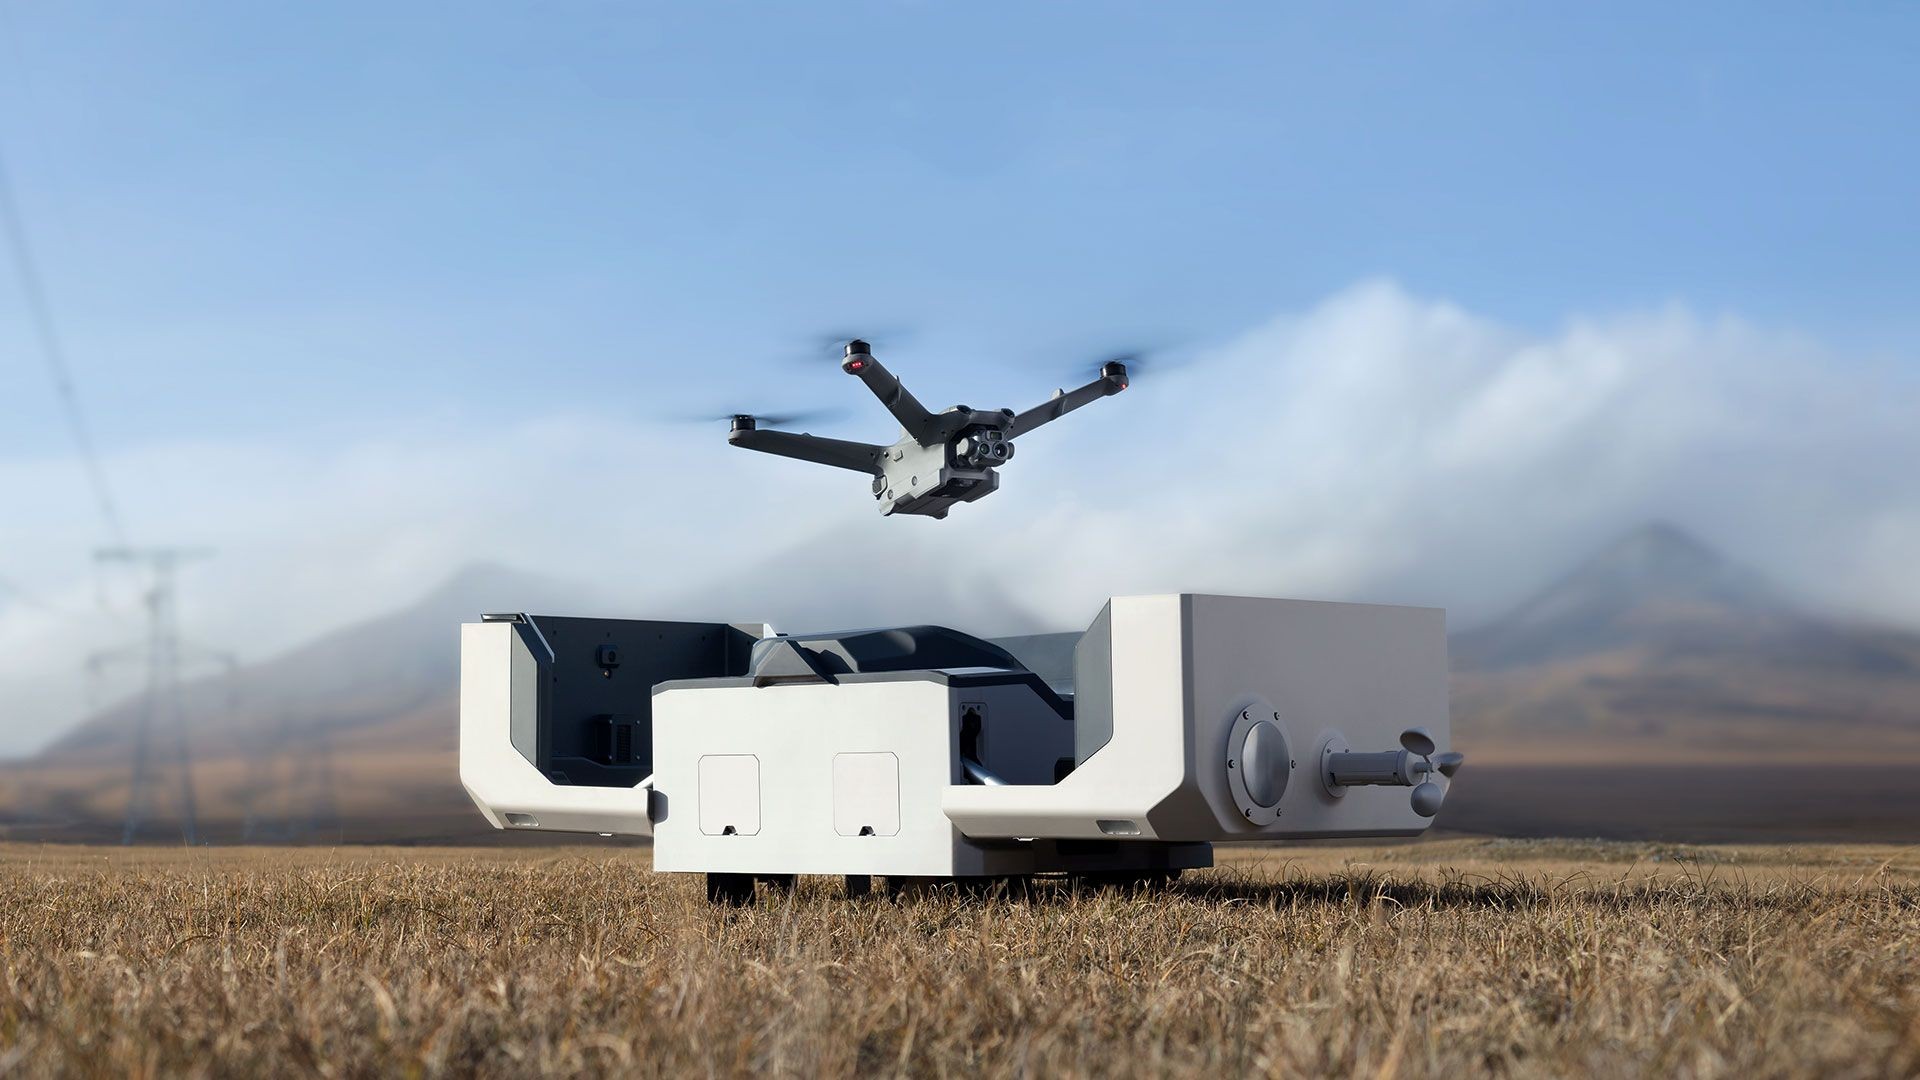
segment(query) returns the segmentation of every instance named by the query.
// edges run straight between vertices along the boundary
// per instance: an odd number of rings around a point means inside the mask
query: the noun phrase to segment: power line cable
[[[153,584],[146,594],[149,630],[146,653],[147,689],[142,695],[122,841],[128,843],[135,839],[155,797],[159,779],[151,754],[154,722],[158,718],[171,742],[183,841],[192,846],[198,838],[192,759],[181,692],[182,643],[178,634],[175,571],[182,562],[205,557],[208,552],[175,548],[133,548],[128,545],[122,519],[72,376],[72,370],[10,177],[4,152],[0,152],[0,221],[44,359],[113,546],[96,551],[96,562],[123,561],[146,565]],[[1,579],[17,595],[39,606],[29,595]],[[97,654],[90,668],[112,654]]]
[[[88,479],[108,532],[116,544],[123,545],[127,542],[121,516],[71,374],[71,365],[53,314],[20,208],[14,192],[4,152],[0,150],[0,223],[7,235],[12,259],[43,358],[74,440],[81,455]]]

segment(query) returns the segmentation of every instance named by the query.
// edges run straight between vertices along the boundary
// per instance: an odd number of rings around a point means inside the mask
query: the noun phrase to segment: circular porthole
[[[1278,712],[1262,698],[1256,697],[1244,704],[1233,719],[1227,740],[1225,765],[1230,789],[1243,820],[1256,827],[1270,826],[1281,817],[1280,805],[1288,784],[1294,764],[1284,725]]]

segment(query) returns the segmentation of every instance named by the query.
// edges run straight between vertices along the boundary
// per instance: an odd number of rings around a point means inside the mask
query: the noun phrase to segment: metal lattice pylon
[[[148,629],[144,646],[145,687],[137,712],[129,786],[121,843],[131,844],[153,811],[162,783],[160,758],[169,760],[175,773],[175,795],[183,842],[190,845],[199,842],[191,750],[180,688],[183,663],[200,658],[199,652],[184,644],[178,630],[176,599],[176,571],[184,563],[209,557],[211,553],[201,549],[162,547],[112,547],[95,552],[101,562],[125,562],[144,567],[151,575],[143,599]],[[89,665],[97,669],[103,662],[140,654],[136,648],[95,654]]]

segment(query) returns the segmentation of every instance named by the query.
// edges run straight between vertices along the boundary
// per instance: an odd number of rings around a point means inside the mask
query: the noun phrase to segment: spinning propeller
[[[790,425],[833,421],[846,418],[846,409],[814,409],[796,412],[780,413],[736,411],[682,415],[674,418],[687,422],[705,423],[746,419],[781,427]]]

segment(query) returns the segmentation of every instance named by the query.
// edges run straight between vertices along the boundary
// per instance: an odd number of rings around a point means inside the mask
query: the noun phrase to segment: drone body
[[[868,474],[873,478],[871,491],[883,515],[914,514],[944,519],[955,504],[977,500],[999,488],[998,468],[1011,460],[1015,449],[1012,440],[1093,401],[1128,388],[1126,364],[1109,360],[1093,381],[1071,391],[1060,390],[1044,404],[1017,414],[1011,410],[975,410],[962,405],[931,414],[871,352],[869,344],[857,339],[847,343],[841,370],[859,378],[902,426],[902,438],[887,446],[759,428],[753,415],[734,415],[728,441],[736,446]]]

